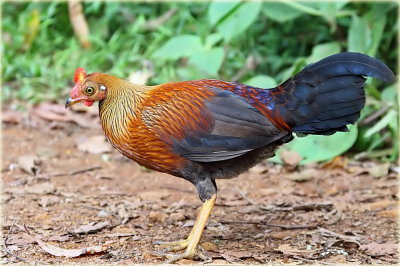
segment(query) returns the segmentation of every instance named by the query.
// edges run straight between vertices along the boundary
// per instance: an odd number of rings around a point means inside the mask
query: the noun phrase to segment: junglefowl
[[[161,244],[169,247],[166,251],[174,251],[186,249],[183,254],[173,255],[164,254],[170,263],[183,258],[192,258],[197,254],[197,246],[216,199],[217,188],[215,180],[235,177],[266,158],[272,157],[277,147],[293,139],[293,133],[301,134],[330,135],[339,131],[348,131],[346,125],[356,123],[365,104],[364,83],[367,77],[374,77],[387,82],[393,82],[395,77],[391,70],[379,60],[360,53],[345,52],[330,56],[318,62],[307,66],[297,74],[275,88],[263,89],[238,83],[209,79],[168,83],[154,86],[137,85],[111,75],[100,73],[87,74],[83,68],[77,68],[74,78],[75,84],[66,103],[66,108],[80,101],[90,107],[95,101],[99,101],[99,116],[106,138],[120,152],[127,157],[148,168],[183,178],[195,186],[203,203],[195,224],[187,239],[173,242],[162,242]]]

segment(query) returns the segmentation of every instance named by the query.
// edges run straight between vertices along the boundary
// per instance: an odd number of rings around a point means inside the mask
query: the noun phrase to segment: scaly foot
[[[159,245],[164,248],[163,249],[162,252],[166,252],[184,250],[188,246],[190,239],[188,238],[189,239],[184,239],[176,241],[169,242],[165,241],[158,241],[154,242],[154,244]]]
[[[206,262],[212,261],[210,260],[212,259],[208,257],[202,252],[204,251],[186,249],[185,253],[179,254],[170,254],[163,252],[156,252],[152,253],[153,255],[167,258],[167,260],[163,263],[170,264],[171,264],[183,259],[194,259],[197,257],[201,259]],[[174,246],[169,249],[174,248],[175,248],[175,246]]]
[[[204,260],[209,259],[203,253],[198,251],[197,247],[208,218],[215,203],[216,197],[216,193],[209,199],[204,202],[191,232],[186,240],[183,240],[171,242],[157,242],[160,244],[166,246],[171,246],[163,251],[166,252],[158,252],[152,253],[157,256],[163,256],[169,259],[164,263],[173,263],[182,259],[192,259],[196,256]],[[165,253],[167,252],[181,250],[185,249],[186,248],[185,252],[181,254],[174,255]]]

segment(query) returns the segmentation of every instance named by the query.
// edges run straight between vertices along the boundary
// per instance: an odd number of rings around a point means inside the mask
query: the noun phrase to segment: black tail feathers
[[[364,84],[365,80],[364,76],[369,77],[374,77],[389,83],[394,81],[395,77],[393,73],[385,64],[378,60],[363,54],[350,52],[346,52],[330,56],[316,63],[309,65],[296,75],[278,87],[280,91],[273,94],[276,99],[278,113],[292,129],[293,132],[307,134],[329,135],[339,131],[348,131],[346,125],[355,123],[358,119],[365,102]]]

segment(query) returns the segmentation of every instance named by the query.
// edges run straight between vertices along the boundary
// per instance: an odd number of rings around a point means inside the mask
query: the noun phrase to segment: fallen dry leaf
[[[34,155],[25,155],[18,158],[18,164],[21,169],[27,173],[28,173],[35,176],[39,171],[39,167],[38,166],[40,162],[40,160]]]
[[[47,239],[48,241],[52,241],[63,242],[67,241],[71,238],[67,235],[54,235],[56,236],[52,236]]]
[[[391,200],[385,199],[374,202],[365,204],[366,206],[366,210],[381,210],[385,209],[390,206],[394,205],[398,202]]]
[[[386,210],[378,212],[377,214],[380,216],[393,219],[398,219],[399,215],[399,211],[398,208],[397,208],[390,210]]]
[[[22,122],[23,115],[22,114],[22,113],[15,110],[5,110],[3,111],[2,112],[2,121],[3,123],[7,123],[18,124]]]
[[[281,252],[286,255],[295,255],[308,254],[312,254],[316,252],[318,250],[301,250],[291,246],[288,244],[281,244],[276,250]]]
[[[243,251],[230,250],[222,252],[226,255],[234,257],[239,259],[242,258],[248,258],[252,256],[252,254],[248,251]]]
[[[341,156],[337,156],[322,166],[323,169],[338,169],[349,170],[348,167],[349,160],[347,157]]]
[[[50,196],[43,196],[40,198],[39,205],[43,207],[53,206],[55,204],[60,202],[62,200],[58,197],[53,195],[48,195]]]
[[[319,172],[319,171],[313,168],[309,168],[302,170],[299,172],[294,172],[286,176],[291,180],[299,182],[303,182],[314,178],[318,176]]]
[[[156,223],[162,223],[166,220],[167,216],[164,212],[161,212],[151,211],[148,216],[149,220]]]
[[[398,253],[399,249],[399,244],[397,243],[387,243],[379,244],[374,242],[368,244],[362,245],[358,248],[361,250],[366,254],[372,256],[379,256],[390,255]]]
[[[48,244],[33,236],[32,235],[33,240],[45,251],[53,256],[68,257],[72,258],[73,257],[77,257],[83,255],[101,253],[107,250],[107,247],[99,246],[93,246],[84,248],[76,249],[65,249],[61,248]]]
[[[379,178],[388,174],[390,166],[390,163],[385,163],[383,164],[379,164],[375,165],[372,167],[368,169],[368,173],[375,178]]]
[[[118,214],[118,216],[121,220],[121,224],[125,224],[129,219],[131,217],[129,213],[126,210],[124,206],[125,205],[119,205],[118,210],[117,216]]]
[[[293,238],[297,236],[299,232],[287,230],[282,230],[284,231],[277,231],[268,233],[268,236],[272,238],[279,239]]]
[[[28,236],[30,235],[26,235],[25,233],[17,233],[19,234],[10,235],[8,236],[7,241],[7,245],[14,245],[21,246],[25,246],[29,244],[36,242]]]
[[[45,182],[41,183],[35,184],[25,189],[25,193],[36,194],[48,194],[53,193],[56,191],[56,187],[51,183],[47,182]]]
[[[298,165],[298,164],[302,159],[302,158],[297,152],[293,151],[286,150],[282,150],[280,156],[283,162],[289,166],[294,167]]]
[[[94,127],[97,126],[97,122],[92,121],[92,120],[85,117],[81,114],[76,113],[66,110],[64,106],[58,104],[46,103],[42,103],[31,109],[31,113],[35,116],[39,117],[46,120],[53,121],[69,122],[73,122],[84,128]]]
[[[157,201],[165,198],[169,196],[171,194],[168,192],[163,190],[159,191],[161,190],[157,191],[151,191],[143,192],[138,195],[141,200],[153,201]]]
[[[87,138],[84,138],[84,140],[81,139],[80,141],[77,145],[78,149],[82,151],[87,152],[94,154],[100,154],[110,152],[112,151],[112,146],[108,143],[103,135],[94,135],[96,136],[91,136]]]
[[[326,229],[324,228],[319,228],[318,230],[321,235],[331,237],[335,237],[341,239],[345,241],[352,242],[359,244],[359,241],[365,236],[352,236],[340,234]]]
[[[108,221],[104,221],[106,222],[102,222],[96,223],[97,222],[92,222],[86,225],[84,225],[72,231],[72,233],[77,234],[84,234],[98,231],[110,225],[110,222]]]
[[[15,251],[17,251],[21,249],[16,245],[9,245],[11,246],[7,246],[7,249],[12,252]]]
[[[218,250],[217,245],[211,242],[205,242],[201,244],[201,246],[204,250],[209,251],[213,251]]]
[[[47,147],[39,147],[36,149],[36,153],[40,158],[45,159],[46,159],[58,156],[58,154],[59,154],[57,150]]]

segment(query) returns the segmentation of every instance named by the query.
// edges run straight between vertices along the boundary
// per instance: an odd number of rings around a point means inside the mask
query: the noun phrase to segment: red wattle
[[[94,101],[88,100],[84,100],[84,104],[87,106],[92,106],[94,103]]]

